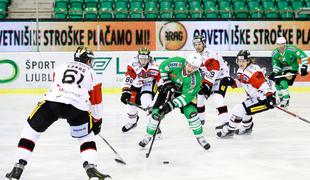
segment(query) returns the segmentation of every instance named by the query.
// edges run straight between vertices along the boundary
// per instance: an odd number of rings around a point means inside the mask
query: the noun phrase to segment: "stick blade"
[[[119,163],[125,165],[127,164],[122,160],[118,159],[115,158],[114,160]]]

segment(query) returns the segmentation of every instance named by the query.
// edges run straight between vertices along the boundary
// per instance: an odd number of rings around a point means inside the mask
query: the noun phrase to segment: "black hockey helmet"
[[[205,47],[206,45],[206,40],[204,36],[202,35],[196,35],[193,39],[193,45],[195,45],[195,43],[200,42],[202,42]]]
[[[240,50],[237,55],[237,59],[242,59],[240,60],[246,59],[250,59],[250,52],[247,50]]]
[[[251,59],[249,50],[240,50],[237,55],[236,62],[236,64],[238,60],[246,60],[250,62],[251,64],[252,62],[252,57]]]
[[[93,63],[94,54],[93,53],[89,48],[85,47],[78,47],[74,55],[74,60],[79,62],[87,64],[90,59],[90,65],[94,64]]]

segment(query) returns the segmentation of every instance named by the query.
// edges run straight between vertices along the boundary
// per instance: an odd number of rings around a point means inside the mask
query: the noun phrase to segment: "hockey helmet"
[[[150,50],[148,48],[144,47],[140,48],[138,51],[138,55],[137,57],[141,65],[144,67],[151,61]]]
[[[205,47],[206,43],[206,40],[204,36],[202,35],[196,35],[193,40],[193,45],[195,45],[195,43],[201,42]]]
[[[240,50],[237,55],[237,60],[249,60],[250,58],[250,52],[247,50]]]
[[[202,56],[200,54],[196,53],[192,53],[188,55],[186,59],[186,70],[187,74],[190,74],[194,72],[199,69],[199,68],[202,64]]]
[[[278,37],[276,41],[276,44],[281,45],[282,44],[286,44],[286,41],[285,37]]]
[[[74,60],[88,65],[92,66],[93,62],[94,55],[92,51],[89,48],[85,47],[78,47],[74,55]]]
[[[239,67],[244,66],[246,67],[247,66],[252,63],[252,58],[250,56],[250,52],[247,50],[240,50],[237,55],[236,61],[236,65],[237,63]],[[245,62],[246,64],[246,65],[244,64]]]

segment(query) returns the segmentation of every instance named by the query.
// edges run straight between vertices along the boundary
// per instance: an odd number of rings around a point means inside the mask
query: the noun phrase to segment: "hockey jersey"
[[[44,97],[45,100],[67,104],[70,104],[79,109],[82,110],[91,112],[93,117],[97,119],[102,118],[102,96],[101,87],[102,85],[95,72],[91,67],[83,63],[74,61],[72,62],[67,62],[63,64],[54,70],[53,75],[53,82],[50,87],[48,91]]]
[[[127,66],[127,70],[124,77],[122,85],[122,90],[129,89],[130,89],[131,85],[132,85],[135,87],[141,87],[145,84],[147,83],[151,83],[155,80],[158,84],[160,80],[160,73],[158,69],[158,65],[155,62],[151,61],[148,64],[146,69],[142,67],[137,58],[133,58],[135,59]]]
[[[203,59],[203,63],[200,69],[203,79],[203,83],[207,83],[211,85],[212,86],[215,80],[224,78],[225,77],[229,76],[229,69],[226,63],[222,57],[221,55],[211,49],[206,48],[201,55]]]
[[[268,92],[274,92],[274,91],[269,85],[265,79],[265,77],[261,69],[258,65],[252,64],[250,64],[243,70],[239,68],[237,72],[237,77],[236,81],[237,87],[243,87],[249,97],[257,97],[261,98],[265,96]]]
[[[193,100],[199,92],[201,83],[201,76],[199,71],[197,71],[189,75],[184,75],[184,69],[186,61],[187,60],[181,57],[174,57],[168,59],[164,61],[160,64],[160,71],[163,81],[170,79],[181,92],[182,94],[174,99],[173,102],[177,108],[185,106]]]
[[[272,54],[272,60],[273,72],[277,74],[281,74],[285,71],[295,71],[297,72],[299,68],[299,64],[298,60],[300,60],[303,66],[304,65],[308,65],[308,59],[307,55],[303,51],[299,49],[295,46],[291,45],[286,45],[286,46],[283,53],[282,54],[278,48],[273,51]]]

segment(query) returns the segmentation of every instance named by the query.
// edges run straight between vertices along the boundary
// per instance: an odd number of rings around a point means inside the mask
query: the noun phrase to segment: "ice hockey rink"
[[[156,140],[149,158],[145,158],[148,148],[144,149],[138,148],[138,143],[144,136],[147,123],[147,117],[144,112],[139,111],[140,120],[137,128],[125,134],[121,132],[121,128],[126,122],[125,106],[119,100],[120,94],[104,95],[104,114],[103,125],[101,133],[128,164],[124,165],[115,162],[116,155],[112,151],[98,136],[96,140],[98,152],[98,169],[111,175],[113,180],[243,180],[310,180],[310,125],[277,109],[262,113],[254,116],[254,129],[252,134],[248,136],[237,136],[227,139],[217,139],[214,128],[217,124],[215,109],[211,100],[207,103],[207,121],[204,127],[204,133],[211,144],[211,149],[206,151],[197,143],[185,119],[179,111],[175,110],[164,119],[161,125],[163,133],[161,139]],[[88,179],[82,166],[79,153],[79,146],[76,140],[71,137],[69,126],[65,120],[59,120],[48,129],[37,143],[32,157],[23,174],[22,179],[27,180],[77,180]],[[5,173],[10,171],[14,163],[16,146],[27,117],[37,103],[43,95],[1,95],[0,97],[0,110],[1,114],[0,129],[0,174],[3,180]],[[310,92],[292,92],[291,97],[291,103],[289,110],[305,118],[310,120],[309,103]],[[227,93],[226,101],[229,109],[245,98],[244,93]],[[169,161],[169,164],[163,164],[163,161]]]

